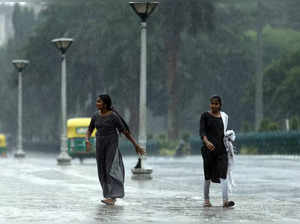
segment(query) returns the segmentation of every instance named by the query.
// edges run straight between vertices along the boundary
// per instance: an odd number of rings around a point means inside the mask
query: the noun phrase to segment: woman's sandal
[[[228,202],[224,202],[223,207],[226,208],[232,207],[236,204],[232,201],[226,201]]]
[[[114,205],[116,201],[116,199],[109,198],[107,199],[101,200],[101,202],[107,205]]]

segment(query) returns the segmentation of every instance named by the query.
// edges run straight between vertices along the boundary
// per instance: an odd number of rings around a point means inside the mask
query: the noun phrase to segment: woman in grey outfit
[[[100,201],[111,206],[116,202],[116,198],[124,198],[124,177],[125,175],[122,157],[118,147],[118,133],[123,133],[133,145],[138,154],[144,154],[144,149],[140,147],[132,136],[126,123],[123,119],[112,107],[112,102],[109,95],[101,95],[97,97],[96,106],[98,110],[92,117],[86,136],[86,141],[87,151],[90,151],[90,144],[89,139],[94,129],[97,128],[96,137],[96,157],[98,173],[98,176],[103,192],[104,199]]]

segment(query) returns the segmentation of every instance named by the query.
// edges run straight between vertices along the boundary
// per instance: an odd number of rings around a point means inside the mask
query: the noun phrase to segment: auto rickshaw
[[[0,157],[7,157],[7,149],[6,140],[6,136],[4,134],[0,134]]]
[[[90,125],[91,118],[71,118],[73,119],[68,119],[67,123],[67,127],[68,149],[68,154],[73,158],[79,158],[82,163],[84,158],[88,158],[95,157],[96,153],[95,140],[95,134],[96,130],[94,130],[91,136],[90,141],[91,145],[91,149],[88,153],[86,149],[85,138],[86,132],[88,129],[89,123]]]

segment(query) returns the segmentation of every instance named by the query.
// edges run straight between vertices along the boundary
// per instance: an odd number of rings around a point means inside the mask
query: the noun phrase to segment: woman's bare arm
[[[213,151],[215,148],[215,147],[207,138],[207,136],[203,136],[203,141],[209,150]]]
[[[135,148],[136,152],[141,155],[145,154],[145,150],[138,145],[135,140],[133,136],[126,130],[125,129],[122,133],[125,135],[128,140],[132,143]]]
[[[89,130],[87,130],[85,138],[86,148],[87,152],[89,152],[91,147],[91,145],[89,139],[91,136],[91,134]]]
[[[85,138],[86,142],[87,140],[88,142],[91,135],[90,131],[88,130],[87,130]]]

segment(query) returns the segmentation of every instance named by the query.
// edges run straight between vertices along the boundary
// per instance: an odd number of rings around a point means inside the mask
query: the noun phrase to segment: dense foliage
[[[283,6],[281,1],[273,0],[264,1],[258,5],[256,1],[216,0],[161,0],[158,8],[148,20],[148,108],[152,115],[149,119],[148,125],[149,133],[156,135],[166,132],[171,139],[178,139],[179,135],[186,132],[197,135],[200,114],[208,109],[208,99],[213,94],[221,95],[224,102],[223,108],[231,115],[231,127],[237,130],[253,130],[254,126],[255,99],[254,95],[256,82],[254,74],[258,71],[256,57],[258,22],[262,27],[262,63],[264,72],[264,116],[271,122],[277,122],[283,119],[299,116],[299,104],[294,103],[299,99],[300,93],[298,88],[299,82],[299,24],[290,16],[297,13],[300,5],[291,0]],[[89,0],[85,1],[77,0],[51,0],[36,16],[30,9],[16,5],[13,16],[13,23],[16,35],[0,49],[0,64],[2,69],[0,87],[1,110],[0,115],[0,131],[14,135],[16,130],[17,80],[16,73],[11,65],[11,59],[24,57],[32,62],[24,72],[24,136],[28,140],[59,142],[60,96],[60,54],[51,43],[52,39],[59,37],[71,37],[76,39],[67,53],[68,117],[90,116],[95,109],[95,99],[98,94],[105,92],[111,94],[115,106],[127,119],[134,133],[137,133],[138,121],[140,47],[139,20],[125,0],[103,1]],[[261,21],[257,21],[258,11],[263,11],[264,15]],[[161,122],[154,122],[159,118]]]

